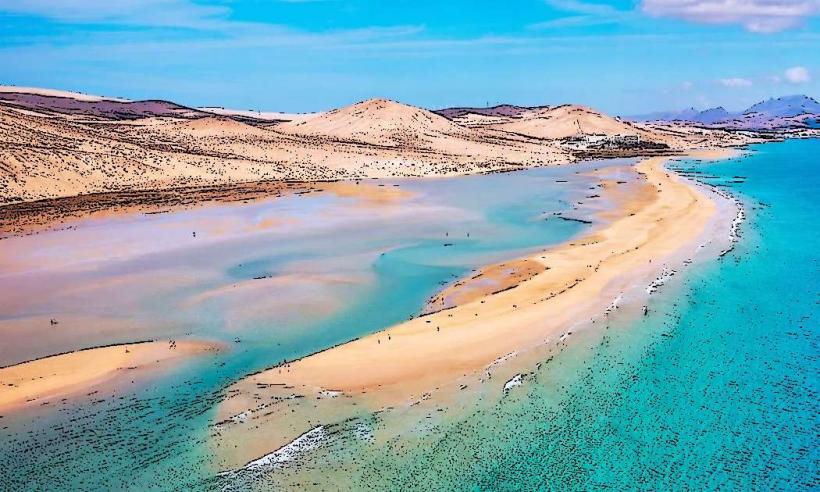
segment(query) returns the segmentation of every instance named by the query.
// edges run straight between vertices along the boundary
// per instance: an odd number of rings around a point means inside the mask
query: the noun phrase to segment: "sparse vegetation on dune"
[[[622,122],[588,108],[576,106],[529,108],[480,115],[467,111],[455,112],[450,117],[385,99],[372,99],[328,112],[281,122],[206,113],[170,103],[119,101],[51,92],[47,94],[5,93],[0,104],[0,205],[94,193],[220,185],[274,180],[303,182],[345,179],[447,175],[513,170],[528,167],[559,164],[601,154],[567,145],[568,136],[596,134],[610,135],[633,134],[648,142],[659,142],[673,150],[697,147],[736,145],[751,141],[752,137],[724,131],[681,127],[672,128]],[[628,151],[639,155],[641,148]]]

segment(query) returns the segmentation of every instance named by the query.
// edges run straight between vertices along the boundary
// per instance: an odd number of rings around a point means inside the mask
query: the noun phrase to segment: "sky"
[[[134,99],[166,99],[188,105],[289,112],[319,111],[373,97],[384,97],[428,108],[506,103],[525,105],[573,103],[589,105],[613,114],[632,115],[665,109],[723,107],[736,111],[766,98],[792,94],[820,95],[820,0],[391,0],[0,0],[0,84],[53,88]]]

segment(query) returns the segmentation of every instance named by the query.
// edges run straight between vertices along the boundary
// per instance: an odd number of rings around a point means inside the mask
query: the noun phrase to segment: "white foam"
[[[620,305],[624,298],[624,293],[622,292],[616,297],[615,297],[610,305],[606,310],[605,313],[608,314],[613,311],[619,308]]]
[[[731,224],[730,231],[728,237],[730,244],[725,250],[720,253],[721,256],[727,253],[733,249],[735,244],[740,240],[740,226],[745,221],[746,217],[745,209],[739,201],[733,198],[731,198],[737,207],[737,213]]]
[[[519,373],[505,383],[503,389],[505,392],[517,386],[521,386],[523,383],[523,376]]]
[[[291,461],[297,458],[299,454],[312,450],[317,448],[326,437],[324,426],[319,426],[303,434],[288,444],[277,450],[247,464],[244,468],[245,470],[254,471],[273,468]]]
[[[496,359],[490,364],[485,368],[488,369],[503,363],[517,355],[517,352],[514,351],[507,354]]]
[[[250,462],[242,468],[218,473],[219,477],[226,480],[220,487],[221,491],[240,490],[247,490],[247,484],[268,472],[281,467],[294,460],[304,453],[320,447],[327,438],[324,426],[319,426],[304,433],[286,445],[275,451]]]
[[[341,391],[333,390],[323,390],[318,393],[319,398],[335,398],[341,395],[342,393]]]
[[[659,287],[663,286],[670,279],[675,275],[676,271],[668,269],[665,266],[660,275],[647,286],[646,291],[647,294],[652,294],[657,291]]]
[[[731,224],[728,236],[729,246],[719,253],[719,256],[723,256],[733,249],[736,242],[738,242],[741,236],[740,227],[746,219],[746,215],[745,208],[742,203],[732,195],[730,193],[714,188],[713,191],[731,202],[736,207],[737,211],[736,215]]]

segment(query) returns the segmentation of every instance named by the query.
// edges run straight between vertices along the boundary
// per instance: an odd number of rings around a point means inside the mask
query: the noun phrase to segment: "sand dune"
[[[541,109],[521,114],[520,118],[503,123],[490,125],[492,128],[538,138],[551,139],[561,139],[581,135],[601,134],[606,135],[641,135],[647,137],[652,137],[649,133],[630,124],[583,106],[571,105],[564,105],[551,108]]]
[[[444,136],[457,138],[468,133],[468,130],[443,117],[429,111],[385,99],[370,99],[353,105],[327,112],[305,121],[284,123],[276,127],[279,131],[304,135],[318,135],[331,137],[340,140],[346,140],[370,144],[392,146],[406,144],[411,145],[416,142]]]
[[[242,137],[268,137],[272,134],[263,128],[255,126],[224,116],[209,116],[191,120],[177,120],[166,122],[162,130],[171,134],[188,135],[195,137],[225,137],[229,136]]]
[[[321,123],[310,127],[300,126],[298,131],[250,125],[224,116],[212,116],[196,119],[145,118],[131,122],[112,121],[92,123],[45,115],[0,104],[0,203],[11,203],[100,192],[239,183],[268,180],[311,181],[363,178],[460,174],[496,170],[505,170],[572,160],[568,154],[553,147],[517,139],[475,134],[441,117],[420,111],[412,113],[371,110],[362,115],[355,110],[338,112],[331,117],[319,116]],[[368,129],[371,117],[375,118],[372,129]]]

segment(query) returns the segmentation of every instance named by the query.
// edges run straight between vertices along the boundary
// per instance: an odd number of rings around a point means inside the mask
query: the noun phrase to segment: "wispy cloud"
[[[805,84],[811,82],[812,78],[809,69],[803,66],[794,66],[780,72],[752,77],[733,77],[717,79],[715,83],[726,88],[739,89],[753,87],[775,87],[780,84],[784,83],[797,84]]]
[[[544,29],[577,26],[583,26],[609,24],[618,23],[632,16],[632,12],[620,10],[610,5],[572,0],[545,0],[545,3],[557,11],[568,14],[562,17],[542,22],[535,23],[527,26],[536,29]]]
[[[125,50],[154,51],[265,47],[298,46],[305,49],[318,48],[336,48],[340,46],[361,46],[376,42],[391,42],[412,37],[424,31],[424,27],[419,25],[367,26],[336,30],[314,31],[301,31],[285,25],[235,20],[228,5],[204,5],[187,0],[109,0],[102,2],[95,0],[31,0],[24,2],[13,0],[0,0],[0,13],[34,16],[72,25],[76,32],[86,32],[85,36],[73,36],[52,49],[64,51],[74,47],[95,46],[94,52],[104,50],[110,54]],[[41,41],[54,41],[54,36],[39,37],[34,35],[25,44],[36,49]],[[325,1],[331,0],[277,0],[290,2]],[[135,30],[130,27],[151,28],[148,30]],[[105,26],[105,30],[96,30],[95,26]]]
[[[750,31],[767,33],[780,31],[800,26],[807,18],[820,14],[820,0],[642,0],[640,9],[651,16],[680,18],[689,21],[710,24],[738,24]]]
[[[23,2],[16,0],[0,0],[0,11],[12,14],[37,16],[68,23],[98,23],[137,26],[192,28],[196,29],[224,27],[231,10],[225,6],[204,5],[185,0],[108,0],[104,1],[90,0],[28,0]]]
[[[784,78],[789,82],[793,84],[798,84],[807,83],[811,81],[811,76],[807,68],[800,66],[796,66],[787,69],[784,73]]]
[[[734,88],[741,88],[750,87],[754,84],[751,80],[744,78],[735,77],[733,78],[728,78],[720,79],[719,83],[725,87]]]

